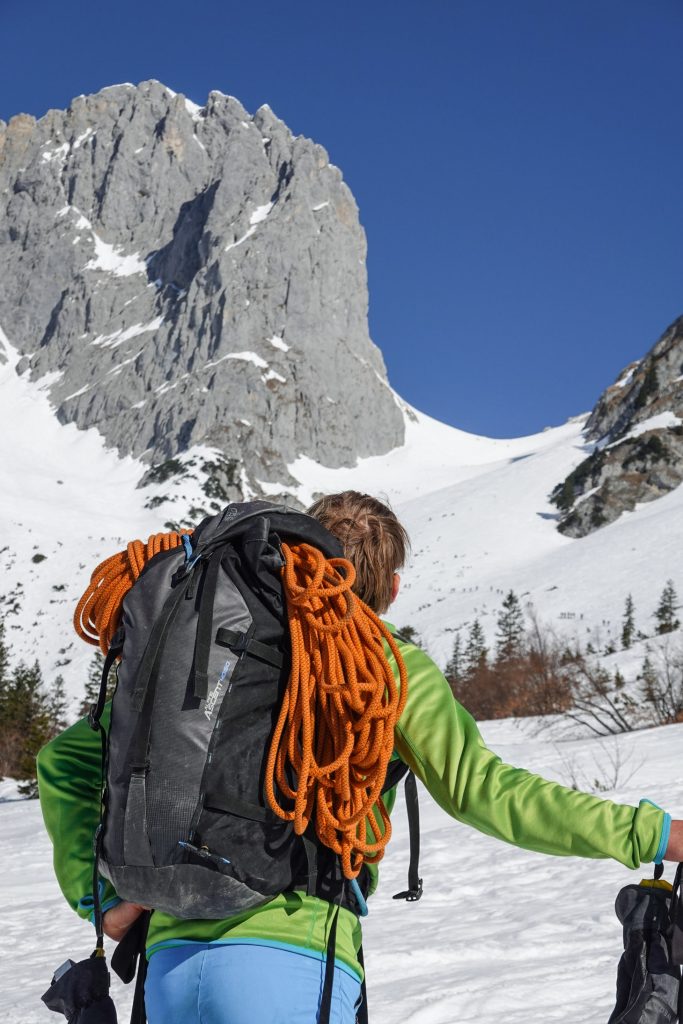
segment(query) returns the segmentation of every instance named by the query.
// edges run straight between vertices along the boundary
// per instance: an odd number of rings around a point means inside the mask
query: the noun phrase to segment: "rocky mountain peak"
[[[23,113],[0,125],[0,272],[0,326],[21,355],[16,370],[45,382],[59,420],[98,429],[110,445],[158,467],[199,445],[220,452],[222,497],[280,493],[294,483],[286,467],[302,454],[331,466],[352,465],[358,457],[384,452],[403,442],[403,413],[389,386],[381,353],[368,337],[366,243],[353,196],[322,146],[293,133],[266,105],[251,116],[235,98],[213,91],[201,107],[155,81],[113,86],[73,100],[67,110],[51,110],[38,120]]]
[[[672,324],[642,360],[629,364],[601,396],[586,423],[585,434],[589,456],[553,491],[553,498],[562,514],[559,526],[561,531],[571,536],[582,536],[615,519],[638,504],[658,498],[683,482],[683,316]]]

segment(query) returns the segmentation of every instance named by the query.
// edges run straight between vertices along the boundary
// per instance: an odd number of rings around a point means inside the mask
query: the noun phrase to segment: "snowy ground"
[[[371,1020],[380,1024],[544,1024],[605,1024],[613,1006],[617,963],[621,952],[621,928],[612,909],[619,888],[651,874],[651,865],[634,873],[616,862],[547,857],[505,845],[450,820],[421,789],[423,899],[416,905],[394,902],[391,894],[405,887],[408,853],[407,829],[401,800],[394,813],[395,834],[383,865],[380,890],[372,900],[364,934]],[[57,1019],[39,1003],[54,968],[70,954],[75,960],[91,952],[92,928],[78,919],[63,901],[51,874],[49,842],[42,828],[38,803],[7,799],[0,803],[0,895],[3,955],[0,959],[0,1023],[31,1024]],[[678,817],[683,817],[683,769],[679,755],[683,726],[675,725],[618,737],[624,767],[618,786],[600,795],[621,802],[635,804],[646,795]],[[575,740],[556,743],[547,732],[533,736],[531,720],[483,723],[485,741],[506,760],[567,784],[570,763],[588,777],[607,778],[615,741]],[[125,1022],[131,995],[117,983],[116,994],[120,1022]],[[668,864],[664,875],[672,881],[673,865]]]

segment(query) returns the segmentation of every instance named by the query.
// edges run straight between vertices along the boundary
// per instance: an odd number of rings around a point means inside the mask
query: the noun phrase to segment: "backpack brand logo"
[[[205,701],[204,714],[207,720],[211,720],[219,700],[223,693],[224,685],[226,679],[230,671],[231,665],[229,658],[224,665],[215,688],[209,693]]]

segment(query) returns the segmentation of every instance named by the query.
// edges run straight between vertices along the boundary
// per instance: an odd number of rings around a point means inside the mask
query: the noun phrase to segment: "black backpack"
[[[264,772],[269,742],[289,674],[289,635],[280,572],[283,562],[280,541],[310,543],[330,558],[343,555],[340,542],[313,518],[288,507],[252,502],[230,505],[218,515],[205,519],[180,547],[157,554],[147,564],[123,601],[121,626],[106,657],[100,697],[90,716],[91,726],[102,733],[104,776],[102,821],[96,835],[96,871],[110,879],[119,896],[181,918],[225,918],[255,906],[285,891],[300,889],[363,915],[369,875],[364,867],[355,887],[345,882],[337,856],[319,841],[312,825],[302,837],[270,811],[264,796]],[[415,901],[422,893],[417,867],[419,843],[415,779],[409,774],[406,787],[411,821],[411,860],[408,890],[396,896]],[[100,725],[109,670],[120,655],[108,737]],[[401,761],[392,761],[382,792],[396,785],[409,770]],[[101,915],[96,907],[96,922],[101,929]]]

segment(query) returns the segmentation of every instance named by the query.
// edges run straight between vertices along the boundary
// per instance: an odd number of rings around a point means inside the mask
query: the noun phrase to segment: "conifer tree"
[[[416,628],[410,625],[406,625],[401,627],[398,631],[401,637],[408,642],[418,647],[422,647],[422,640]]]
[[[67,724],[67,715],[68,705],[65,692],[65,688],[63,676],[60,673],[53,682],[49,698],[49,702],[48,709],[51,723],[51,727],[55,734],[66,728]]]
[[[658,680],[657,674],[649,654],[645,658],[641,667],[640,678],[642,682],[642,690],[644,699],[649,703],[655,705],[657,702]]]
[[[470,629],[464,657],[464,665],[465,675],[470,677],[486,666],[488,657],[488,650],[486,646],[484,633],[479,620],[475,618]]]
[[[497,646],[496,659],[498,663],[508,661],[520,655],[523,649],[524,629],[524,622],[523,615],[519,600],[513,590],[510,590],[503,601],[502,609],[498,617],[496,641]]]
[[[99,696],[101,681],[105,660],[99,649],[94,654],[90,663],[83,697],[79,709],[79,715],[84,716],[89,714],[91,708],[97,701]],[[111,700],[116,684],[116,668],[112,666],[108,678],[106,699]]]
[[[40,667],[37,660],[31,667],[21,663],[17,666],[12,676],[7,694],[8,719],[12,732],[20,741],[16,754],[12,773],[20,782],[19,793],[32,798],[37,796],[36,768],[35,759],[39,750],[54,734],[51,720],[48,697],[43,688]]]
[[[0,692],[9,675],[9,652],[5,636],[5,629],[4,620],[0,619]]]
[[[9,653],[5,639],[5,631],[4,622],[0,618],[0,779],[10,774],[16,745],[16,738],[10,717],[9,696]]]
[[[446,666],[444,674],[451,685],[461,683],[464,672],[464,656],[462,640],[459,630],[456,635],[452,652],[449,660]]]
[[[629,593],[626,599],[624,614],[624,619],[622,629],[622,645],[623,649],[629,649],[632,645],[635,633],[634,604],[632,595]]]
[[[654,614],[658,622],[657,629],[657,634],[665,634],[673,631],[679,628],[680,622],[675,613],[679,606],[676,592],[673,581],[669,578],[662,592],[659,604]]]
[[[659,387],[657,371],[654,359],[649,363],[640,389],[635,400],[634,408],[639,409],[646,405],[650,397],[656,395]]]

